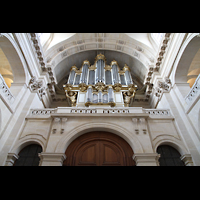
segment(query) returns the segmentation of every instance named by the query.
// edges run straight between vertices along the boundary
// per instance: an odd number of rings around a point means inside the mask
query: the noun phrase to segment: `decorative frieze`
[[[97,110],[95,109],[71,109],[70,113],[97,113]]]
[[[55,113],[55,109],[31,109],[30,112],[31,115],[50,115],[54,113]]]
[[[141,111],[135,110],[135,108],[132,108],[132,107],[128,109],[126,108],[112,108],[114,109],[106,108],[73,108],[69,107],[67,108],[61,112],[56,109],[31,109],[30,111],[30,115],[38,115],[49,116],[52,114],[62,113],[75,114],[119,114],[138,114],[143,116],[143,114],[149,114],[150,118],[152,116],[159,116],[157,117],[166,116],[171,117],[171,113],[169,109],[141,109]],[[144,119],[146,118],[142,117],[132,118],[133,123],[141,123],[141,124],[145,122]],[[64,124],[67,120],[67,118],[65,117],[56,117],[55,115],[54,120],[54,122],[58,122],[62,121]]]
[[[165,110],[161,109],[143,109],[145,113],[147,113],[152,116],[152,115],[157,116],[171,116],[170,110],[168,109]]]

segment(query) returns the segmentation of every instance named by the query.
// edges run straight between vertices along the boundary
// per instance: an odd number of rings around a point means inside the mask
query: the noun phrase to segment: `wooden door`
[[[120,137],[114,134],[105,132],[91,132],[83,135],[79,137],[70,144],[66,151],[66,154],[67,158],[62,165],[67,166],[126,166],[128,165],[132,166],[136,165],[132,158],[133,154],[133,152],[131,148],[127,142]]]

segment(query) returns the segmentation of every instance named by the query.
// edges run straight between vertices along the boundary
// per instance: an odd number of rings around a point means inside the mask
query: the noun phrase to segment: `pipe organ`
[[[112,106],[110,107],[118,106],[122,107],[125,106],[129,106],[131,98],[134,98],[137,87],[133,82],[130,71],[130,68],[126,64],[121,71],[119,67],[117,61],[113,60],[108,66],[106,63],[106,57],[102,54],[98,54],[95,59],[94,65],[91,65],[88,60],[83,61],[81,69],[79,69],[75,66],[72,65],[67,84],[63,85],[66,95],[69,99],[71,103],[71,106],[97,106],[101,105],[106,106]]]

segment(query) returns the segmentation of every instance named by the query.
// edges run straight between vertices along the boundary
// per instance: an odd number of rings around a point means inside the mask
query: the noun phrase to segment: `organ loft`
[[[133,81],[131,75],[130,68],[125,64],[121,70],[117,62],[118,61],[113,60],[109,66],[106,62],[106,57],[102,54],[98,54],[96,57],[93,65],[87,60],[83,61],[81,68],[79,70],[76,66],[72,66],[67,83],[63,86],[68,100],[72,107],[84,107],[82,106],[90,107],[95,106],[118,107],[129,107],[133,100],[137,89],[137,85]]]

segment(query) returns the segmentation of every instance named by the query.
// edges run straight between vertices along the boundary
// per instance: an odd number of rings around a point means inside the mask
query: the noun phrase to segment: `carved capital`
[[[32,91],[35,91],[41,88],[42,88],[43,84],[43,81],[40,81],[36,80],[36,77],[32,77],[29,82],[29,86]]]

